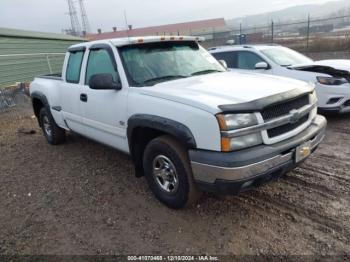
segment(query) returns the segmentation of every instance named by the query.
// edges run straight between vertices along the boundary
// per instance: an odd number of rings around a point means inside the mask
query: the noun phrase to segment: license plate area
[[[309,141],[297,147],[295,153],[295,162],[298,163],[302,161],[308,157],[311,153],[311,141]]]

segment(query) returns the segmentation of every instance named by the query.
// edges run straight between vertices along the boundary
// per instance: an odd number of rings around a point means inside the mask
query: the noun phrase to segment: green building
[[[72,36],[61,34],[35,32],[4,28],[0,28],[0,87],[4,87],[12,85],[17,82],[31,82],[35,76],[43,74],[60,73],[63,63],[65,53],[68,47],[74,44],[84,41],[84,39]]]

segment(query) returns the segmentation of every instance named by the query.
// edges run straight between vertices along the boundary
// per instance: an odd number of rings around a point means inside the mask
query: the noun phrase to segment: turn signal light
[[[222,152],[230,152],[231,150],[231,139],[229,138],[223,138],[225,137],[221,138],[221,148]]]
[[[220,127],[220,130],[227,130],[226,120],[224,116],[225,115],[220,114],[216,116]]]

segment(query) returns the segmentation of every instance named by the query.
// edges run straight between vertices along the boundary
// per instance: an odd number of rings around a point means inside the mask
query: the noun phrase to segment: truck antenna
[[[130,39],[129,30],[130,29],[128,24],[126,10],[124,10],[124,16],[126,27],[127,36],[130,43]]]

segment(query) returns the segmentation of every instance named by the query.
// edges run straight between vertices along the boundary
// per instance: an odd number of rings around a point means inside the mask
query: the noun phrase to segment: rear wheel
[[[170,136],[162,136],[151,141],[147,146],[144,153],[143,164],[146,178],[151,189],[156,197],[164,204],[171,208],[178,209],[195,203],[200,196],[200,193],[195,186],[189,160],[187,151],[183,146]]]
[[[55,122],[51,114],[49,114],[47,110],[44,106],[40,111],[40,121],[41,125],[44,135],[49,143],[53,145],[55,145],[62,144],[65,140],[65,130],[59,127]]]

